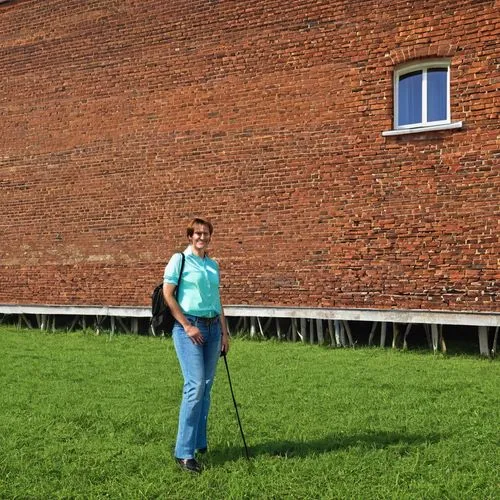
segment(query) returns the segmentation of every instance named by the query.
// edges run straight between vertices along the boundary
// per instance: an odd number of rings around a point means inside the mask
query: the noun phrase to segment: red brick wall
[[[226,304],[439,309],[481,311],[498,311],[499,213],[499,98],[498,63],[500,24],[494,1],[466,0],[289,1],[127,0],[15,0],[0,5],[0,303],[145,305],[170,253],[183,247],[186,220],[197,213],[211,217],[215,225],[213,252],[223,266],[223,299]],[[392,76],[395,65],[415,58],[445,56],[451,59],[452,120],[464,122],[463,129],[383,138],[381,132],[392,128]]]

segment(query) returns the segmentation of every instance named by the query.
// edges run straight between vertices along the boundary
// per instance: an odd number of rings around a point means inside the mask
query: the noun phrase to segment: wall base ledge
[[[229,317],[265,317],[288,318],[306,318],[332,320],[359,321],[368,321],[425,324],[440,324],[472,326],[485,326],[496,327],[500,326],[500,312],[479,312],[432,310],[365,309],[361,308],[321,308],[270,306],[230,305],[224,307],[225,315]],[[77,306],[57,305],[0,304],[0,314],[26,314],[123,317],[147,318],[151,316],[150,307],[140,306],[118,306],[84,305]]]

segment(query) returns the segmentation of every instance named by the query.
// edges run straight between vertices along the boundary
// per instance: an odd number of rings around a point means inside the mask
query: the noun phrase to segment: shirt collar
[[[202,261],[204,260],[204,258],[200,257],[193,252],[191,245],[187,245],[189,246],[183,252],[186,256],[191,255],[196,258]],[[207,257],[207,254],[205,254],[205,258]]]

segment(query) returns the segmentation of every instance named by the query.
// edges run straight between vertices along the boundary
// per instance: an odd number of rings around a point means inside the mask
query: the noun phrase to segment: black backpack
[[[161,283],[155,287],[151,296],[152,300],[152,309],[151,311],[152,315],[150,325],[153,335],[160,334],[171,334],[175,320],[171,312],[164,299],[163,290],[163,283]],[[180,282],[184,266],[185,258],[184,254],[181,252],[182,262],[179,277],[175,293],[175,297],[177,298],[178,287]]]

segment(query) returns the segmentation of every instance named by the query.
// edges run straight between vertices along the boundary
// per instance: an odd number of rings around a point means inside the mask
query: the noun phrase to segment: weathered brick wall
[[[0,5],[0,240],[0,303],[145,305],[170,253],[185,246],[184,227],[189,217],[199,214],[211,217],[215,225],[213,254],[222,262],[225,304],[441,309],[480,311],[498,311],[499,211],[498,60],[500,24],[494,1],[466,0],[289,1],[269,0],[242,1],[62,0],[14,0]],[[465,122],[460,130],[382,138],[381,132],[392,128],[392,77],[395,64],[434,55],[451,58],[452,120]]]

